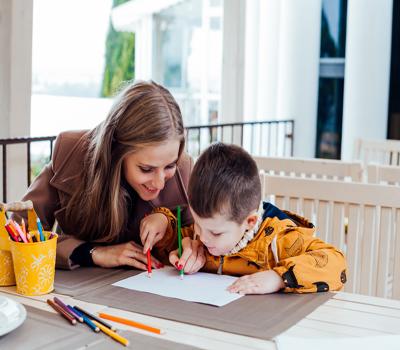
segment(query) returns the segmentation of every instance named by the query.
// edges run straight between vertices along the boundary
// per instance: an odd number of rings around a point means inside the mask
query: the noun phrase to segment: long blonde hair
[[[81,187],[76,189],[66,209],[66,218],[75,229],[74,235],[78,238],[93,241],[109,242],[114,240],[126,226],[128,221],[128,211],[127,207],[128,193],[120,184],[123,177],[122,168],[123,159],[126,155],[136,151],[140,147],[164,142],[171,139],[176,139],[180,141],[179,156],[182,153],[185,141],[183,123],[180,108],[173,97],[167,89],[153,82],[145,82],[141,81],[127,86],[116,99],[105,121],[89,132],[88,147],[83,166]]]

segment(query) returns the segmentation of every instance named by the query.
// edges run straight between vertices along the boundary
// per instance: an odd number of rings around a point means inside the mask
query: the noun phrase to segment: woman
[[[153,82],[140,82],[127,86],[118,96],[105,121],[91,131],[62,132],[56,139],[52,160],[42,171],[29,188],[23,200],[31,199],[45,229],[50,231],[56,219],[62,231],[57,248],[57,267],[70,269],[79,266],[91,266],[112,267],[126,265],[141,269],[146,269],[146,251],[150,246],[141,247],[140,234],[145,242],[147,237],[152,236],[148,241],[158,242],[158,231],[167,223],[164,214],[152,212],[155,207],[168,207],[172,209],[179,205],[184,205],[182,217],[184,224],[190,224],[192,220],[187,205],[186,189],[192,165],[191,157],[183,153],[185,143],[182,116],[178,105],[168,90]],[[163,266],[158,259],[152,258],[154,267]]]

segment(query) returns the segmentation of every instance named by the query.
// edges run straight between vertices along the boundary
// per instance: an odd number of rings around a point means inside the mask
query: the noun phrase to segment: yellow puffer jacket
[[[340,290],[346,281],[346,261],[344,255],[333,246],[322,241],[314,236],[315,230],[314,226],[304,218],[290,212],[282,211],[269,203],[264,203],[264,209],[263,220],[255,236],[246,247],[234,254],[223,256],[213,256],[206,249],[206,263],[201,271],[241,276],[254,273],[260,271],[274,269],[282,278],[286,286],[284,292],[306,293],[310,292],[335,291]],[[163,239],[156,244],[155,248],[161,260],[168,262],[169,252],[177,248],[177,240],[176,219],[172,212],[165,208],[158,208],[154,211],[164,213],[169,219],[168,229]],[[194,233],[193,225],[182,228],[182,237],[193,237]]]

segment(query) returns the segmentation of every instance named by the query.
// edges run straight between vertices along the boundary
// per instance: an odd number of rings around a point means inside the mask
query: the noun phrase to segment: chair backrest
[[[400,166],[387,166],[381,165],[371,164],[367,166],[367,172],[368,182],[370,183],[383,184],[387,184],[400,186]]]
[[[362,161],[366,165],[373,163],[385,165],[400,165],[400,140],[373,140],[357,139],[355,143],[353,159]]]
[[[400,299],[400,187],[395,186],[312,179],[307,179],[269,175],[261,172],[263,199],[271,201],[281,208],[295,212],[310,219],[317,226],[317,236],[341,249],[346,255],[349,271],[345,291],[377,296],[395,298]]]
[[[340,180],[358,181],[362,181],[363,173],[361,162],[346,162],[338,160],[314,159],[287,158],[269,157],[253,157],[257,164],[258,168],[266,173],[280,175],[292,176],[310,178],[316,178]]]

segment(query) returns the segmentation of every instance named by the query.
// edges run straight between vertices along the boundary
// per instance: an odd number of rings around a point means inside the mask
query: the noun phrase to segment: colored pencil
[[[78,315],[69,309],[67,305],[60,300],[59,298],[55,297],[53,299],[56,304],[57,304],[73,317],[79,321],[79,322],[83,322],[83,318]]]
[[[38,216],[37,219],[37,224],[38,230],[40,234],[40,241],[45,241],[45,238],[43,232],[43,228],[40,220]]]
[[[76,306],[73,306],[72,309],[79,315],[83,318],[84,323],[85,323],[95,332],[99,332],[100,330],[100,328],[95,325],[88,317],[79,311],[78,311]]]
[[[81,323],[85,322],[84,321],[82,316],[77,314],[71,305],[66,305],[67,308],[70,313]]]
[[[178,236],[178,253],[180,259],[182,255],[182,245],[181,226],[181,209],[179,205],[177,208],[177,218]],[[180,271],[179,269],[180,277],[182,280],[184,275],[184,271],[183,267]]]
[[[148,277],[151,277],[152,273],[152,269],[151,264],[152,264],[151,260],[151,256],[150,249],[148,249],[147,252],[147,273]]]
[[[99,322],[95,320],[93,320],[93,322],[96,326],[100,328],[100,330],[115,340],[119,342],[125,346],[128,346],[129,344],[129,340],[123,337],[105,326]]]
[[[28,243],[28,241],[25,235],[22,231],[18,224],[16,223],[12,220],[11,219],[9,224],[10,224],[14,230],[15,233],[16,231],[21,238],[24,243]]]
[[[52,300],[48,299],[47,298],[47,303],[55,310],[66,319],[73,325],[76,325],[77,322],[75,318],[73,317],[68,313],[61,307],[57,304],[55,304]]]
[[[87,316],[89,318],[98,322],[99,323],[103,324],[106,327],[112,330],[112,331],[116,331],[116,327],[113,326],[109,324],[103,320],[102,320],[96,316],[81,308],[77,306],[74,306],[74,308],[82,314]]]
[[[127,319],[111,315],[104,313],[99,313],[99,317],[112,321],[137,328],[158,334],[162,334],[165,332],[163,332],[159,329],[137,322]]]
[[[25,222],[23,218],[22,219],[22,223],[21,228],[22,226],[22,232],[23,230],[24,234],[27,234]]]
[[[7,226],[11,231],[16,239],[17,239],[18,242],[23,242],[22,238],[20,236],[13,226],[10,224],[11,220],[9,220],[7,224]]]
[[[5,228],[9,235],[12,240],[18,242],[19,240],[18,241],[18,236],[15,235],[14,232],[8,224],[7,225],[6,223]]]

